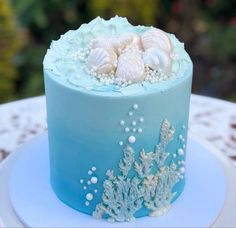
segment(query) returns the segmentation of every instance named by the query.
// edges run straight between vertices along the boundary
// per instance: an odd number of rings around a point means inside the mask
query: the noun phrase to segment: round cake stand
[[[1,204],[0,207],[0,215],[2,219],[2,225],[8,227],[21,225],[19,219],[27,226],[36,227],[92,227],[109,227],[114,226],[129,227],[157,227],[170,226],[174,227],[179,226],[183,227],[210,226],[235,226],[236,224],[234,213],[236,209],[236,201],[235,197],[236,187],[232,174],[236,171],[229,160],[209,146],[202,145],[191,138],[190,137],[188,145],[187,168],[187,183],[184,191],[180,198],[174,203],[171,211],[167,214],[158,218],[152,218],[148,217],[136,219],[136,221],[129,223],[119,223],[111,224],[103,220],[95,220],[90,216],[78,212],[70,208],[57,199],[50,187],[49,180],[49,168],[47,135],[43,135],[22,148],[19,152],[9,157],[0,168],[0,183],[5,188],[1,188],[0,195]],[[19,218],[17,219],[9,202],[9,198],[7,184],[8,178],[12,168],[13,170],[10,181],[10,196],[13,207]]]

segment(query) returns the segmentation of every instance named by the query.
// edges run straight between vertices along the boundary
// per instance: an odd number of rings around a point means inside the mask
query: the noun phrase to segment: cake
[[[44,58],[44,74],[47,108],[47,115],[50,159],[50,180],[53,191],[62,202],[80,212],[88,214],[97,219],[106,219],[111,222],[123,222],[146,216],[159,216],[169,211],[170,207],[183,191],[185,183],[185,161],[189,108],[192,79],[192,62],[182,43],[172,34],[167,33],[157,28],[144,26],[133,26],[124,18],[116,16],[107,21],[99,17],[86,24],[81,25],[79,29],[65,33],[58,41],[53,41]]]

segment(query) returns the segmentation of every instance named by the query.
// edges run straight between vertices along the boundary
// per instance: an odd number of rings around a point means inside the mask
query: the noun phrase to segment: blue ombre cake
[[[78,30],[66,32],[58,41],[53,41],[44,59],[44,74],[47,106],[48,128],[50,151],[51,186],[59,199],[69,206],[81,212],[92,215],[97,219],[104,218],[110,221],[130,221],[135,218],[143,216],[158,216],[167,212],[183,190],[185,182],[185,156],[192,77],[192,63],[181,42],[173,35],[152,27],[130,25],[126,19],[117,16],[106,21],[98,17],[89,23],[81,25]]]

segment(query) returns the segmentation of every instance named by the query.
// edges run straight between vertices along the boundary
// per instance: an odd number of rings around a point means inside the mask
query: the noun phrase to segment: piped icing
[[[141,26],[134,26],[129,23],[126,18],[116,16],[108,21],[98,17],[89,23],[81,25],[79,29],[67,32],[58,41],[53,41],[44,59],[44,70],[47,71],[49,76],[65,86],[71,87],[75,89],[89,91],[106,95],[113,96],[142,94],[150,91],[164,90],[172,84],[182,80],[186,77],[186,71],[191,61],[188,55],[184,49],[184,45],[178,41],[174,35],[166,33],[162,30],[151,27]]]

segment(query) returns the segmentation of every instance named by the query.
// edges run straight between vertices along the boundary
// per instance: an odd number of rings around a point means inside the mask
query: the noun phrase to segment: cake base
[[[173,203],[172,208],[166,215],[157,218],[149,217],[139,218],[132,222],[128,223],[109,223],[105,220],[96,220],[90,216],[79,212],[62,203],[56,196],[51,188],[49,178],[49,162],[48,139],[46,133],[26,146],[21,156],[14,167],[11,177],[9,185],[11,203],[16,213],[24,224],[31,227],[114,227],[193,227],[204,227],[209,226],[214,223],[223,208],[226,192],[226,178],[222,167],[219,161],[202,146],[190,138],[188,142],[186,166],[186,185],[184,190],[180,197]]]

